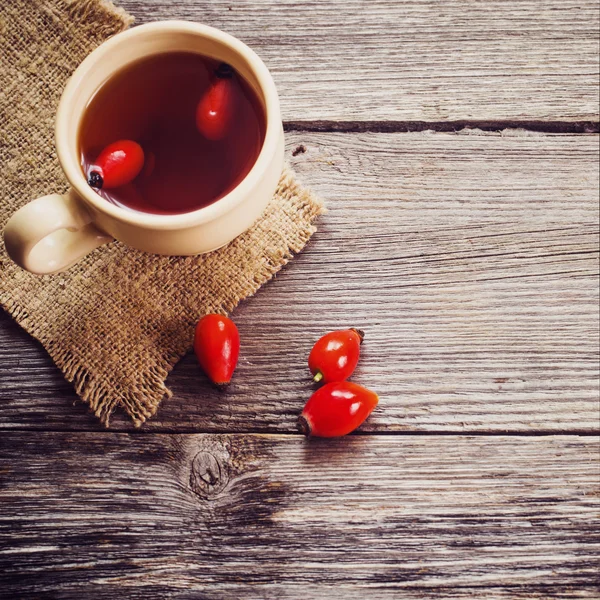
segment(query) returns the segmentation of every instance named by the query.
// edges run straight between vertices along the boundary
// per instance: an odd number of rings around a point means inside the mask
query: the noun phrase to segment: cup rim
[[[121,222],[153,229],[180,229],[190,227],[216,219],[225,214],[243,201],[264,177],[279,141],[281,125],[279,99],[274,81],[266,66],[257,54],[245,44],[230,34],[209,26],[189,21],[167,20],[140,25],[115,35],[92,51],[79,65],[68,82],[61,97],[57,111],[55,139],[57,154],[66,178],[83,200],[97,210]],[[139,36],[154,32],[170,32],[175,33],[190,33],[210,39],[227,46],[246,59],[258,83],[264,97],[266,128],[264,140],[261,150],[254,164],[244,179],[226,195],[209,205],[190,212],[168,215],[164,215],[131,211],[108,202],[90,188],[84,176],[78,156],[71,156],[68,122],[74,118],[71,112],[77,89],[91,68],[103,59],[117,47]],[[80,113],[76,118],[82,118]]]

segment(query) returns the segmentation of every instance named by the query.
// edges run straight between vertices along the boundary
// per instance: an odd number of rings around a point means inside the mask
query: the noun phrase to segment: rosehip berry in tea
[[[357,365],[360,354],[360,347],[364,338],[364,332],[357,329],[346,329],[348,330],[333,331],[321,337],[314,345],[309,355],[308,362],[315,383],[322,381],[326,383],[345,380],[351,376]]]
[[[351,382],[343,381],[326,384],[315,392],[307,402],[298,421],[298,429],[307,436],[326,437],[336,437],[345,435],[353,431],[363,423],[377,405],[379,397],[374,392]]]
[[[82,168],[86,178],[103,199],[125,209],[156,214],[179,214],[199,209],[211,204],[231,191],[244,179],[256,161],[264,142],[266,122],[263,104],[253,86],[230,66],[223,67],[221,61],[190,52],[171,52],[144,58],[125,67],[101,86],[90,100],[80,125],[78,137]],[[119,140],[132,140],[141,146],[145,159],[141,172],[123,186],[108,187],[105,180],[99,189],[97,175],[92,176],[93,167],[106,147]],[[220,131],[213,126],[206,136],[197,126],[198,106],[212,91],[212,103],[221,119]],[[220,81],[228,82],[228,88],[214,87]]]
[[[237,108],[237,101],[240,96],[240,88],[236,76],[229,65],[222,63],[215,72],[213,82],[200,101],[196,113],[196,126],[202,135],[211,140],[219,140],[230,134]]]
[[[110,144],[104,148],[94,163],[90,168],[88,178],[89,185],[98,189],[109,189],[123,186],[131,183],[140,172],[144,164],[144,153],[140,145],[130,140],[121,140]]]

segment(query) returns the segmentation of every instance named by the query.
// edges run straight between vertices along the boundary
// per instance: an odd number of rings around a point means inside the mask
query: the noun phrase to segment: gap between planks
[[[116,434],[152,435],[156,434],[163,435],[253,435],[267,437],[276,437],[280,436],[293,437],[304,437],[302,433],[291,431],[276,431],[270,432],[258,429],[237,430],[229,432],[218,428],[204,428],[198,429],[181,427],[177,428],[165,428],[159,427],[152,429],[145,428],[129,429],[111,426],[110,428],[87,428],[83,427],[76,430],[57,427],[49,427],[42,430],[31,427],[0,428],[4,433],[27,433],[33,431],[48,433],[87,433],[111,435]],[[592,429],[519,431],[497,431],[433,430],[407,431],[356,431],[344,437],[375,437],[379,436],[394,437],[441,436],[439,437],[469,436],[485,438],[488,437],[554,437],[558,436],[581,437],[599,437],[599,432]],[[317,438],[323,441],[327,438]]]
[[[477,129],[488,132],[500,132],[513,129],[553,134],[596,134],[600,133],[600,123],[596,121],[580,121],[576,122],[525,120],[521,121],[510,120],[473,120],[439,121],[334,121],[322,120],[308,121],[296,120],[292,121],[284,121],[284,132],[313,132],[326,133],[337,132],[360,133],[364,132],[383,133],[407,133],[429,131],[442,132],[458,132],[464,129]]]

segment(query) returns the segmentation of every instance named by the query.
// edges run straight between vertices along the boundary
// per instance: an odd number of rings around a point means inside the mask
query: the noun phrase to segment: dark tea
[[[162,54],[146,58],[126,67],[101,86],[88,104],[79,131],[79,145],[82,167],[87,180],[104,199],[118,206],[147,213],[166,214],[179,214],[205,207],[227,194],[241,182],[255,163],[264,141],[266,124],[263,107],[252,87],[228,65],[198,54],[177,52]],[[105,157],[107,148],[123,139],[139,150],[133,178],[110,177]],[[106,164],[106,176],[98,165],[103,160]]]

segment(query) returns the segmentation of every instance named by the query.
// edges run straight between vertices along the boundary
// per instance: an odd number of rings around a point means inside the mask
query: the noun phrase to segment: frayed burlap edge
[[[125,30],[132,25],[134,21],[134,17],[121,8],[116,6],[111,0],[66,0],[68,7],[70,16],[76,21],[93,21],[98,23],[98,31],[102,36],[104,27],[107,36],[111,35],[115,33],[113,24],[109,21],[103,22],[107,19],[112,19],[123,24],[121,30]]]

